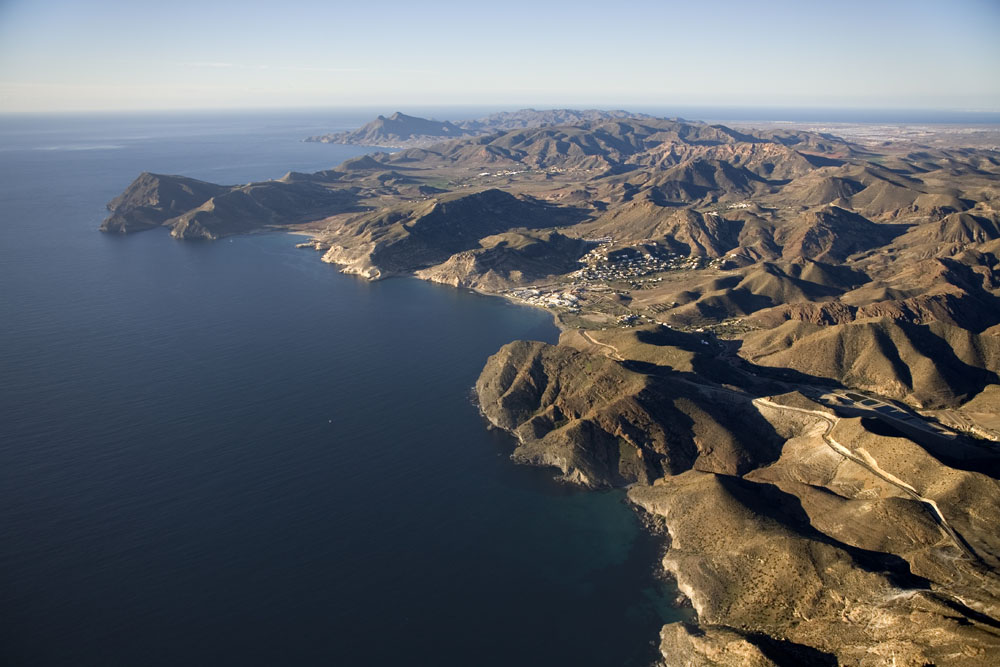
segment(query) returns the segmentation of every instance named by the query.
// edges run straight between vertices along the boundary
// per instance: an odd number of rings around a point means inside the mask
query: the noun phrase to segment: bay
[[[224,183],[240,183],[327,168],[367,149],[300,142],[303,136],[360,125],[368,114],[290,113],[0,117],[0,660],[13,665],[339,664],[640,665],[652,662],[658,626],[685,615],[668,604],[676,591],[654,578],[659,542],[645,534],[619,492],[586,493],[554,482],[550,471],[513,466],[510,437],[487,429],[470,397],[473,383],[488,355],[513,339],[556,340],[548,314],[458,290],[401,278],[372,284],[339,274],[287,234],[262,234],[206,243],[179,242],[158,231],[122,237],[97,233],[104,205],[142,171],[177,173]]]

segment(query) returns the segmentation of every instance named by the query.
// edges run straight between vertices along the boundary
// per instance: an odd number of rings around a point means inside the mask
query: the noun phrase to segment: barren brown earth
[[[664,626],[659,645],[666,665],[989,665],[1000,655],[1000,430],[1000,156],[987,128],[853,126],[840,133],[783,126],[756,128],[565,110],[511,114],[489,126],[449,125],[398,115],[367,125],[354,140],[415,148],[355,158],[326,171],[240,186],[220,186],[178,176],[144,174],[112,203],[103,231],[126,233],[166,225],[177,238],[211,238],[264,229],[306,231],[325,261],[368,280],[410,274],[551,309],[564,332],[557,346],[516,340],[489,358],[475,388],[486,419],[517,437],[515,460],[558,468],[564,481],[587,486],[625,486],[636,509],[663,523],[670,540],[663,564],[697,612],[697,622]],[[458,131],[471,135],[439,143],[425,133]]]

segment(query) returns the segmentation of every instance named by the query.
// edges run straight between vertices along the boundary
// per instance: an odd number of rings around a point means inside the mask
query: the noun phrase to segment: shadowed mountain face
[[[336,143],[394,147],[429,141],[434,142],[442,139],[457,138],[470,135],[470,132],[447,121],[440,122],[407,115],[397,112],[388,117],[380,116],[363,127],[353,131],[314,137],[310,137],[307,141],[316,141],[324,143]]]
[[[793,260],[799,258],[839,263],[844,262],[850,255],[882,246],[894,236],[903,232],[887,226],[876,225],[860,215],[834,206],[829,206],[822,209],[810,211],[802,216],[802,223],[791,231],[782,248],[782,256]]]
[[[424,269],[446,262],[457,254],[474,249],[486,242],[486,238],[518,228],[528,230],[574,223],[584,212],[564,207],[556,208],[530,198],[516,197],[495,188],[468,195],[444,197],[362,215],[346,221],[341,228],[325,238],[331,247],[324,256],[324,261],[345,265],[345,271],[369,277],[382,277]],[[550,244],[556,240],[551,235],[548,240]]]
[[[939,322],[928,325],[916,325],[884,318],[865,318],[859,321],[829,326],[790,321],[772,330],[761,330],[746,337],[742,354],[753,362],[769,366],[791,367],[853,387],[927,407],[953,406],[972,398],[990,385],[1000,382],[1000,337],[982,336]]]
[[[173,237],[189,239],[216,239],[224,236],[315,219],[327,215],[332,211],[351,211],[356,199],[348,189],[333,190],[311,181],[297,182],[270,181],[242,186],[222,186],[183,177],[143,173],[123,193],[107,205],[111,213],[101,226],[101,231],[125,233],[150,229],[159,226],[169,227]]]
[[[540,231],[525,230],[498,234],[479,239],[479,247],[454,254],[446,261],[428,269],[417,271],[416,276],[436,282],[489,291],[500,289],[512,283],[550,279],[576,270],[579,259],[594,245],[580,239],[567,237],[556,231]]]
[[[660,645],[666,664],[991,664],[1000,650],[1000,530],[1000,398],[1000,160],[995,151],[969,148],[938,149],[898,144],[874,150],[829,135],[787,130],[759,131],[613,112],[528,110],[451,124],[395,114],[352,132],[317,139],[408,147],[352,159],[333,169],[242,186],[220,186],[179,176],[143,174],[111,204],[102,231],[127,233],[167,225],[178,238],[208,238],[274,227],[306,230],[325,261],[369,280],[401,274],[491,292],[552,309],[565,332],[557,346],[520,341],[505,346],[488,361],[475,388],[486,419],[517,436],[516,461],[559,468],[564,480],[589,487],[630,485],[629,498],[669,531],[671,544],[663,563],[698,612],[698,624],[665,626]]]
[[[109,203],[108,208],[111,214],[101,225],[101,231],[125,233],[153,228],[161,225],[202,205],[213,197],[228,192],[230,188],[180,176],[163,176],[144,172],[132,183],[127,190]]]

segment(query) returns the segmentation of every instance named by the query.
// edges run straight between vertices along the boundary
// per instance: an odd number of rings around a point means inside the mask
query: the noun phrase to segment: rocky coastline
[[[121,234],[166,226],[177,239],[207,239],[271,228],[310,234],[303,246],[323,253],[322,260],[369,281],[403,274],[551,309],[562,332],[558,345],[514,340],[488,359],[474,389],[485,420],[515,437],[514,461],[557,469],[566,484],[625,488],[629,502],[669,538],[662,568],[689,600],[697,618],[663,626],[659,645],[664,665],[991,665],[1000,653],[1000,272],[1000,154],[972,147],[861,146],[831,135],[787,130],[757,131],[608,112],[609,116],[570,116],[562,109],[549,125],[530,115],[494,119],[515,127],[445,126],[398,114],[334,140],[375,142],[388,136],[409,149],[352,159],[333,169],[241,186],[221,186],[176,176],[143,174],[110,205],[102,230]],[[446,141],[427,137],[458,132],[473,134]]]
[[[564,481],[587,486],[626,486],[630,502],[663,522],[670,539],[663,566],[697,611],[697,622],[664,626],[660,637],[664,664],[925,664],[991,664],[1000,640],[994,619],[1000,610],[995,510],[1000,509],[1000,486],[989,476],[945,466],[907,439],[883,434],[863,418],[841,418],[799,393],[727,401],[707,386],[699,398],[685,386],[667,408],[663,389],[656,390],[599,353],[560,350],[560,346],[512,342],[489,360],[476,386],[483,414],[493,426],[509,431],[518,439],[514,461],[558,468]],[[722,430],[710,406],[716,401],[728,409],[739,429]],[[927,511],[929,502],[937,503],[949,524],[962,526],[953,536]],[[691,421],[686,428],[663,429],[679,422],[675,410]],[[844,454],[830,447],[827,437],[844,443]]]

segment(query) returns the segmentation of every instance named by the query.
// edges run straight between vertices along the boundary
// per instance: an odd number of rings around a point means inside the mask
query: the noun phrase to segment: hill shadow
[[[834,547],[848,554],[853,562],[864,570],[886,576],[894,586],[907,589],[930,589],[930,580],[913,574],[910,570],[909,563],[895,554],[864,549],[847,544],[820,531],[814,527],[799,498],[771,484],[751,481],[729,476],[718,476],[719,483],[732,497],[755,513],[769,519],[802,537]],[[817,490],[833,494],[821,488]]]
[[[679,375],[690,381],[703,384],[731,385],[756,396],[762,396],[794,390],[800,385],[819,386],[829,389],[842,389],[844,385],[834,380],[787,368],[759,366],[736,355],[743,341],[722,341],[708,334],[684,332],[667,327],[659,327],[655,329],[642,329],[635,332],[637,340],[641,343],[661,347],[672,347],[692,353],[691,372],[676,371],[668,366],[659,366],[653,363],[631,362],[630,368],[648,375],[666,374]]]

